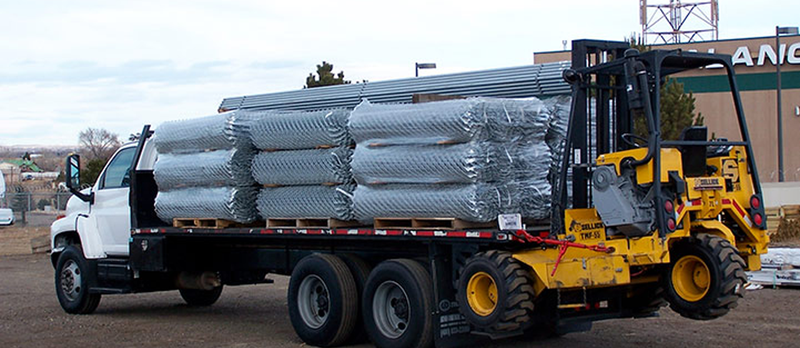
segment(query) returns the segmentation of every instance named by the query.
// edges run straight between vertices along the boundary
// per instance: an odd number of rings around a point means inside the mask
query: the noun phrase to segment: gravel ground
[[[79,316],[64,314],[57,301],[53,287],[53,270],[47,255],[0,256],[0,272],[3,280],[0,284],[0,347],[60,346],[65,347],[141,347],[183,346],[202,347],[294,347],[304,345],[295,335],[288,318],[285,295],[288,282],[286,277],[275,277],[275,284],[226,288],[217,304],[207,308],[190,308],[185,305],[176,291],[146,294],[105,296],[95,314]],[[664,308],[659,318],[613,320],[596,323],[592,332],[565,335],[561,338],[530,341],[514,339],[495,342],[494,347],[555,347],[562,348],[596,346],[619,347],[746,347],[753,346],[776,347],[797,347],[800,338],[800,289],[765,289],[748,293],[735,310],[721,319],[703,322],[684,319]]]

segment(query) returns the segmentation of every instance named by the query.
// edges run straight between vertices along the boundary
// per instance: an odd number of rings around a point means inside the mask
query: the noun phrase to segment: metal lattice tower
[[[642,27],[642,39],[644,44],[666,44],[712,40],[718,40],[718,0],[688,2],[677,0],[670,0],[668,4],[648,4],[648,0],[639,0],[640,6],[640,23]]]

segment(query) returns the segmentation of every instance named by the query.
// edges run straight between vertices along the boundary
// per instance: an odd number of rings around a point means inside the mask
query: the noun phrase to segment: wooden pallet
[[[496,227],[497,223],[493,222],[480,223],[467,221],[455,218],[374,218],[374,229],[413,229],[436,230],[459,230],[470,229],[489,228]]]
[[[785,205],[781,207],[782,212],[782,216],[787,219],[800,219],[800,205]]]
[[[363,225],[355,221],[347,221],[330,218],[268,218],[266,225],[267,228],[314,228],[329,229],[360,226]]]
[[[783,208],[779,207],[771,207],[765,208],[765,212],[767,219],[767,229],[768,235],[772,235],[777,232],[779,226],[783,217]]]
[[[233,221],[223,219],[207,218],[173,218],[173,227],[182,228],[191,228],[214,229],[221,229],[235,227],[251,227],[255,225],[251,224],[244,224]]]

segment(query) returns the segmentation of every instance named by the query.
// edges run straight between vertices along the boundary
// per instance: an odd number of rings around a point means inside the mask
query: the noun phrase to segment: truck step
[[[214,229],[220,229],[236,227],[254,227],[254,224],[245,224],[229,220],[212,218],[173,218],[173,227],[182,228]]]
[[[374,218],[374,229],[414,229],[437,230],[454,230],[471,229],[492,228],[496,226],[497,222],[475,222],[467,221],[456,218]]]
[[[331,218],[268,218],[266,228],[320,228],[327,229],[349,227],[363,226],[364,225],[356,221],[347,221]]]

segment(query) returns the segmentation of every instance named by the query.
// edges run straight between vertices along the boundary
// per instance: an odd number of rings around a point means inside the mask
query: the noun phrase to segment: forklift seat
[[[678,148],[681,153],[682,157],[683,172],[685,177],[698,177],[706,174],[707,158],[707,146],[703,145],[682,145]],[[684,129],[681,133],[679,141],[707,141],[707,127],[703,126],[691,126]]]

